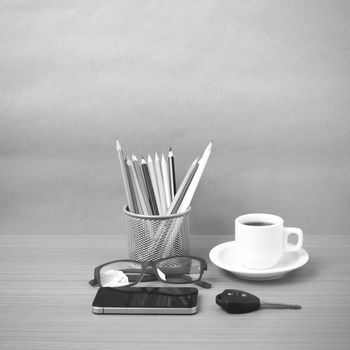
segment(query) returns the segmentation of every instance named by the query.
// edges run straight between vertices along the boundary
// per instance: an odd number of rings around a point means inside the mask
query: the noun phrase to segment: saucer
[[[299,268],[307,263],[309,256],[307,252],[303,249],[293,252],[286,252],[274,267],[263,269],[254,269],[243,266],[241,262],[238,260],[236,252],[237,246],[235,241],[232,241],[223,243],[210,250],[209,257],[212,262],[219,267],[230,272],[243,279],[261,281],[279,279],[289,272]]]

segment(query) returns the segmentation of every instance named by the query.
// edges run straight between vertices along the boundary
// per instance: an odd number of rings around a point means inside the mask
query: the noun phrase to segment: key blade
[[[303,308],[299,305],[291,304],[285,304],[273,303],[269,303],[261,302],[260,308],[271,309],[292,309],[297,310],[295,309],[300,309]]]

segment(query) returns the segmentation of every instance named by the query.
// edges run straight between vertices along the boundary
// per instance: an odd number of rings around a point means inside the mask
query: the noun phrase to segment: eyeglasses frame
[[[102,287],[100,279],[100,270],[107,265],[112,264],[118,262],[130,262],[134,263],[141,264],[141,271],[140,278],[136,281],[132,283],[127,285],[129,287],[141,282],[146,272],[146,268],[151,267],[154,274],[159,281],[171,284],[180,284],[195,283],[201,280],[203,274],[207,269],[207,265],[206,260],[200,257],[190,256],[171,256],[163,258],[153,261],[141,261],[126,259],[121,259],[112,261],[102,264],[98,266],[94,269],[94,279],[90,280],[89,283],[92,287],[98,285]],[[162,261],[171,259],[173,258],[188,258],[196,260],[200,262],[201,271],[198,279],[187,282],[177,282],[173,281],[171,282],[165,281],[160,277],[156,268],[156,265]],[[112,287],[117,288],[125,287],[127,286],[121,286],[119,287]]]

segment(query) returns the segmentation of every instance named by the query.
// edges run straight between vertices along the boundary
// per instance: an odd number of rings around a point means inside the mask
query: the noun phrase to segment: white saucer
[[[210,251],[209,256],[210,259],[215,265],[232,273],[243,279],[260,281],[277,279],[282,277],[289,272],[299,268],[307,263],[309,259],[309,255],[304,249],[294,252],[286,252],[274,267],[266,269],[253,269],[243,266],[241,262],[238,260],[236,252],[236,241],[231,241],[219,245],[215,247]]]

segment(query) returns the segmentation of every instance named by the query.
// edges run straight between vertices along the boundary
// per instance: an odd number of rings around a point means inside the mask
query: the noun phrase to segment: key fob
[[[230,313],[239,314],[251,312],[260,309],[260,299],[254,295],[247,292],[238,290],[230,289],[226,289],[220,294],[216,295],[216,303],[223,308],[226,312]]]

